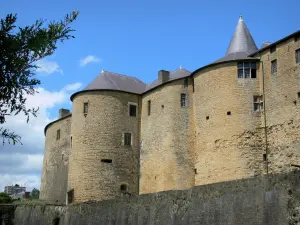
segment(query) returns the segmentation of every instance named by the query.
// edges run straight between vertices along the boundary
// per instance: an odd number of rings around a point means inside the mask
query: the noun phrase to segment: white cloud
[[[58,73],[63,74],[63,71],[57,63],[53,61],[43,60],[41,60],[36,63],[36,64],[39,68],[38,67],[36,71],[41,73],[45,73],[49,75],[50,74],[57,72]]]
[[[23,184],[27,185],[29,189],[36,188],[40,188],[40,177],[42,166],[44,147],[44,127],[51,121],[57,118],[50,117],[49,110],[54,107],[65,106],[69,101],[70,94],[78,89],[83,85],[79,82],[67,85],[59,91],[50,91],[43,88],[37,88],[38,93],[34,96],[27,96],[27,100],[26,104],[28,108],[35,107],[39,107],[39,109],[37,117],[31,117],[28,124],[26,121],[26,117],[20,113],[20,114],[11,117],[7,117],[7,121],[3,126],[15,132],[23,138],[21,140],[23,145],[18,144],[14,145],[5,144],[0,146],[0,192],[4,190],[4,186],[16,183],[23,185]]]
[[[85,58],[80,59],[80,66],[83,67],[90,63],[95,62],[100,62],[101,60],[101,59],[95,56],[89,55],[90,56],[86,56]]]
[[[82,83],[78,82],[76,83],[70,84],[64,87],[64,90],[67,91],[74,91],[79,89],[80,87],[81,89]]]

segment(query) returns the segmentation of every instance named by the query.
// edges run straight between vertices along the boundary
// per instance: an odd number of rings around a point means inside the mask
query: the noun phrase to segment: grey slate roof
[[[157,86],[161,85],[161,81],[160,83],[159,80],[155,80],[155,81],[148,85],[147,85],[140,80],[134,77],[119,74],[111,72],[106,71],[102,71],[101,74],[96,77],[83,91],[92,90],[116,90],[128,92],[132,93],[141,94],[154,88]],[[170,81],[182,78],[187,77],[191,74],[191,72],[181,68],[177,69],[177,70],[170,72],[170,77],[169,81]]]
[[[246,53],[249,55],[252,53],[257,51],[258,49],[244,21],[241,16],[240,16],[236,29],[230,43],[226,53],[226,56],[231,54],[234,53],[241,52]]]
[[[99,89],[110,90],[117,90],[134,93],[139,94],[143,93],[146,87],[146,84],[140,80],[134,77],[128,76],[106,71],[102,71],[101,74],[96,77],[84,90],[95,90]]]
[[[191,72],[182,68],[180,68],[176,70],[171,72],[170,73],[169,81],[170,81],[182,78],[187,77],[191,74]],[[148,85],[147,86],[145,90],[146,91],[150,90],[161,84],[158,79]]]
[[[240,16],[238,23],[236,27],[235,31],[228,48],[225,56],[219,59],[212,64],[217,63],[236,60],[240,60],[255,59],[251,57],[248,56],[252,53],[257,51],[258,49],[242,17]]]

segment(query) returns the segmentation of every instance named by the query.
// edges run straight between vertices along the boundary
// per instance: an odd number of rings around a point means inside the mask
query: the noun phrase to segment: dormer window
[[[238,65],[238,78],[256,78],[257,76],[256,72],[257,72],[256,66],[256,62],[239,62]]]

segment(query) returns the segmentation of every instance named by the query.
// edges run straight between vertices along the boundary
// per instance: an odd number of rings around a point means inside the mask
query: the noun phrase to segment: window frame
[[[89,103],[88,102],[84,102],[83,107],[83,112],[85,115],[88,114],[89,108]]]
[[[241,62],[237,62],[237,75],[238,79],[256,79],[257,77],[257,62],[249,61],[239,61]],[[246,71],[250,72],[246,74]],[[242,73],[239,72],[243,71],[242,72]]]
[[[187,95],[185,93],[181,93],[180,98],[180,102],[181,108],[186,108],[187,106]]]
[[[184,88],[187,88],[188,86],[188,78],[185,78],[184,81],[184,85],[183,83]]]
[[[138,115],[138,104],[133,102],[128,102],[128,116],[133,117],[137,117]],[[135,106],[135,115],[131,115],[130,112],[131,112],[130,109],[131,106]]]
[[[133,137],[131,136],[133,136],[131,132],[124,132],[123,135],[123,145],[126,146],[132,146],[133,141]],[[130,143],[128,144],[126,137],[128,135],[130,135]]]
[[[300,48],[298,49],[296,49],[295,52],[296,64],[300,64]]]
[[[277,59],[275,59],[271,61],[271,73],[273,74],[277,73],[278,69],[278,64]],[[276,67],[274,67],[273,66],[274,63],[276,63]],[[275,70],[273,69],[275,68]]]
[[[256,112],[263,112],[264,110],[264,104],[263,95],[254,95],[253,98],[253,111]]]

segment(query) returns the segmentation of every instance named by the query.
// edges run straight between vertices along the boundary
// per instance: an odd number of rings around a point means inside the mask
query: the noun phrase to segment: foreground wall
[[[15,211],[15,225],[47,224],[82,225],[96,225],[100,224],[111,225],[116,224],[125,225],[129,224],[133,225],[138,224],[142,225],[146,224],[157,225],[162,224],[167,225],[171,224],[178,225],[196,224],[207,225],[247,225],[251,224],[260,225],[299,225],[300,217],[300,171],[285,174],[259,177],[255,178],[214,184],[200,186],[182,191],[169,191],[138,196],[127,197],[117,200],[110,200],[86,204],[72,205],[67,207],[59,206],[18,206]]]

